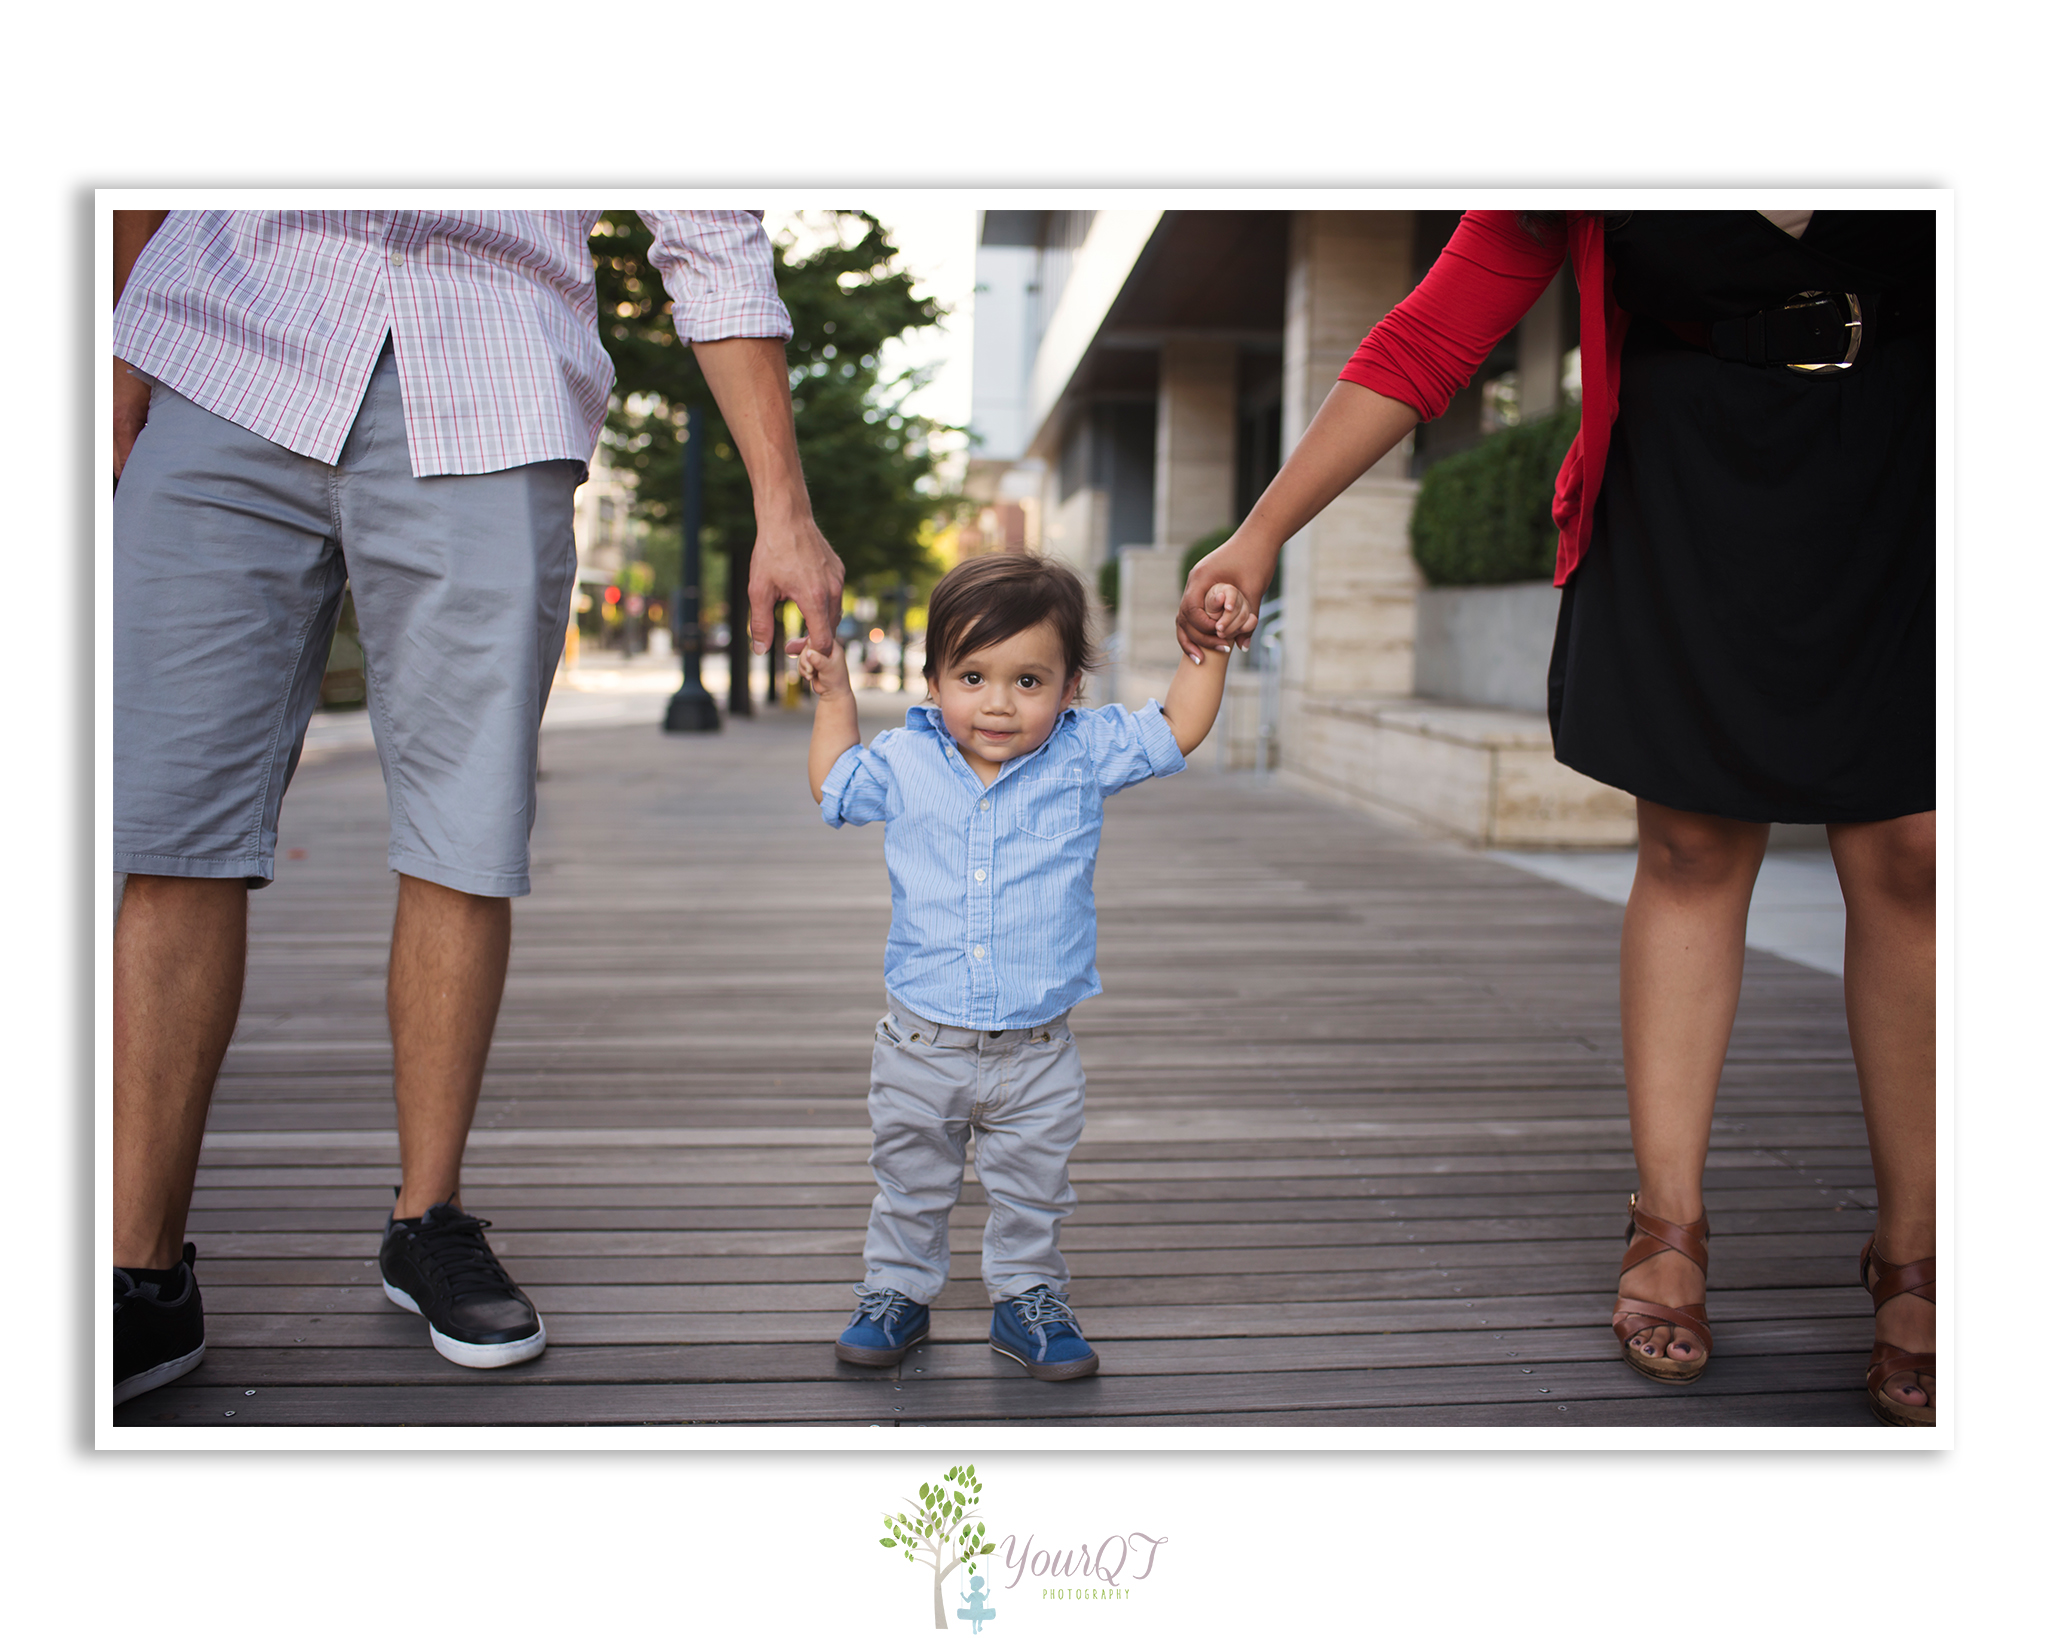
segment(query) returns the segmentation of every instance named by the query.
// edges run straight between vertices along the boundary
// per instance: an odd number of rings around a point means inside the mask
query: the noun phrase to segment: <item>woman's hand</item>
[[[1203,648],[1227,653],[1234,647],[1249,647],[1251,635],[1257,626],[1259,602],[1272,577],[1278,556],[1278,546],[1265,546],[1241,530],[1198,562],[1190,573],[1177,615],[1177,639],[1183,652],[1198,663]]]

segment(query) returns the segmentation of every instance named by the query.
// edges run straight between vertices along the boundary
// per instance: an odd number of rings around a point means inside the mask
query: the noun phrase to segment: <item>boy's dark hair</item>
[[[946,574],[933,590],[928,605],[924,675],[929,680],[958,657],[998,643],[1042,623],[1050,623],[1059,636],[1068,680],[1099,666],[1099,657],[1088,637],[1088,595],[1079,577],[1062,562],[1026,553],[1000,551],[967,559]]]

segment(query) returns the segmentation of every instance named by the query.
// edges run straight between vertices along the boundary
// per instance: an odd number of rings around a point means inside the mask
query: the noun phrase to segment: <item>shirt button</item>
[[[989,809],[990,805],[988,800],[985,798],[980,801],[979,807],[985,811]]]
[[[975,881],[980,882],[986,879],[986,869],[977,869],[975,872]]]
[[[977,945],[974,949],[973,953],[975,960],[981,960],[985,958],[985,952],[983,947]]]
[[[402,268],[405,264],[406,260],[406,256],[402,253],[394,253],[391,258],[391,262],[394,267]]]

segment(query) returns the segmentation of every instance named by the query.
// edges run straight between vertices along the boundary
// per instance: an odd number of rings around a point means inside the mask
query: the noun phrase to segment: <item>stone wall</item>
[[[1547,715],[1547,676],[1561,590],[1541,582],[1495,586],[1423,588],[1417,595],[1414,693],[1437,700]]]

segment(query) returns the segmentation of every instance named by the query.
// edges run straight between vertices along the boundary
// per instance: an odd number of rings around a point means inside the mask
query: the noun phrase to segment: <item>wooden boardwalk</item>
[[[254,897],[248,998],[213,1110],[191,1226],[209,1318],[209,1355],[197,1372],[116,1412],[122,1425],[898,1424],[1465,1426],[1869,1425],[1860,1385],[1871,1320],[1853,1270],[1873,1201],[1837,979],[1752,951],[1709,1167],[1716,1359],[1698,1388],[1666,1389],[1626,1369],[1606,1326],[1631,1183],[1615,1000],[1619,909],[1449,845],[1418,840],[1286,789],[1200,769],[1113,800],[1097,878],[1105,993],[1075,1018],[1089,1079],[1089,1128],[1074,1161],[1080,1205],[1064,1232],[1076,1307],[1105,1362],[1096,1379],[1043,1385],[989,1352],[978,1264],[981,1200],[972,1180],[954,1220],[955,1271],[928,1344],[891,1372],[839,1366],[829,1346],[850,1309],[867,1205],[865,1077],[889,905],[879,829],[826,831],[802,787],[805,719],[772,712],[713,737],[669,739],[651,728],[589,728],[548,734],[533,896],[517,907],[513,967],[463,1192],[547,1320],[552,1346],[534,1363],[486,1374],[450,1366],[381,1294],[373,1257],[396,1174],[382,990],[391,899],[382,790],[371,752],[345,751],[302,771],[286,803],[279,881]]]

